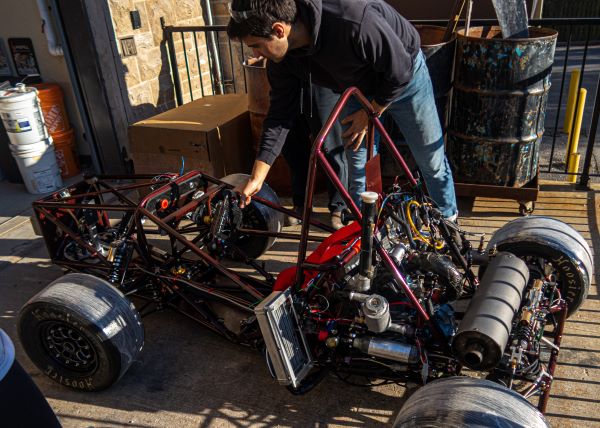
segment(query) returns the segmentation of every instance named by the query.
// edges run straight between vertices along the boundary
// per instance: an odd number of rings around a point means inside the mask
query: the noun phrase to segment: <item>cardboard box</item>
[[[196,168],[217,178],[234,173],[250,173],[254,159],[247,94],[228,94],[205,97],[131,125],[129,131],[130,155],[133,161],[136,173],[148,173],[179,172],[181,165],[181,156],[185,158],[185,172]]]

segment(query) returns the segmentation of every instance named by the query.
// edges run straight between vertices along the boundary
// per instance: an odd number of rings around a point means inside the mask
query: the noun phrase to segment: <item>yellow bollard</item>
[[[568,163],[568,172],[573,174],[567,176],[567,181],[570,183],[575,183],[577,179],[576,173],[578,172],[580,157],[577,153],[580,134],[584,110],[587,94],[587,89],[581,88],[579,95],[579,100],[575,114],[575,122],[572,135],[569,135],[568,141],[566,158]]]
[[[568,142],[567,151],[570,147],[570,154],[577,153],[580,134],[582,123],[583,116],[587,93],[587,89],[581,88],[579,95],[579,102],[577,106],[574,119],[575,123],[573,129],[573,134],[569,135]]]
[[[569,156],[568,172],[572,174],[567,175],[567,182],[570,183],[576,183],[577,181],[578,176],[575,174],[578,172],[580,161],[581,155],[576,153],[574,153]]]
[[[570,133],[571,131],[573,119],[575,108],[576,97],[580,79],[580,73],[581,73],[579,69],[576,69],[571,72],[571,76],[569,86],[569,90],[567,104],[563,127],[563,131],[566,133]]]

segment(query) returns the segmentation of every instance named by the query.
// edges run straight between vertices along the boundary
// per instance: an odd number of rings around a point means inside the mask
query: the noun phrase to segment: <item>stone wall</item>
[[[205,25],[199,0],[108,0],[117,46],[121,59],[130,109],[128,116],[131,123],[144,119],[171,108],[175,107],[175,98],[170,70],[167,42],[164,40],[161,17],[166,25],[179,26],[196,26]],[[211,93],[210,77],[208,66],[206,45],[203,33],[185,33],[183,39],[180,34],[174,34],[175,48],[183,92],[184,102],[202,97],[202,85],[206,95]],[[130,56],[125,55],[121,44],[123,39],[133,36],[137,53]],[[134,30],[130,13],[136,10],[140,13],[141,28]],[[186,69],[186,55],[189,66],[189,78]]]

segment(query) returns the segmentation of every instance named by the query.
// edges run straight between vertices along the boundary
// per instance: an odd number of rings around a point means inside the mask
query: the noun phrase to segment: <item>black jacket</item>
[[[302,102],[301,88],[306,87],[309,92],[313,83],[340,93],[352,86],[356,86],[366,95],[371,97],[381,105],[385,105],[397,98],[412,76],[412,63],[420,48],[420,40],[416,29],[394,9],[382,0],[296,0],[300,14],[299,18],[307,25],[312,35],[311,47],[289,51],[280,63],[267,62],[268,79],[271,85],[270,106],[263,128],[263,134],[257,159],[271,164],[279,154],[293,121],[300,112]]]

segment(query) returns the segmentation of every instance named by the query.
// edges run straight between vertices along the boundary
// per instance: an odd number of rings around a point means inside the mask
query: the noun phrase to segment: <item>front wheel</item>
[[[249,229],[262,230],[273,233],[280,233],[283,225],[284,217],[282,213],[266,206],[253,200],[242,212],[242,227]],[[248,235],[241,235],[236,238],[235,243],[244,253],[247,256],[254,259],[259,257],[271,248],[274,243],[276,238],[272,236]],[[276,194],[267,183],[263,183],[261,190],[255,195],[279,206],[280,204],[279,200]],[[237,186],[246,182],[250,176],[246,174],[237,173],[225,176],[220,180],[233,186]]]
[[[21,311],[18,324],[20,340],[26,352],[35,365],[46,375],[60,384],[79,390],[97,391],[107,388],[118,380],[126,371],[139,354],[143,345],[144,333],[139,314],[125,296],[106,281],[88,274],[72,273],[59,278],[27,302]]]
[[[569,316],[576,312],[586,299],[593,274],[593,260],[591,251],[586,241],[577,231],[567,224],[554,218],[541,216],[528,216],[511,221],[502,227],[493,235],[488,244],[488,251],[495,246],[497,250],[510,252],[522,259],[529,265],[532,278],[551,275],[556,279],[560,292],[567,303]]]
[[[453,377],[434,381],[416,391],[403,405],[394,423],[393,428],[413,428],[421,427],[458,428],[475,426],[480,427],[509,427],[548,428],[549,425],[543,415],[530,403],[519,394],[499,384],[486,380],[467,377]]]

